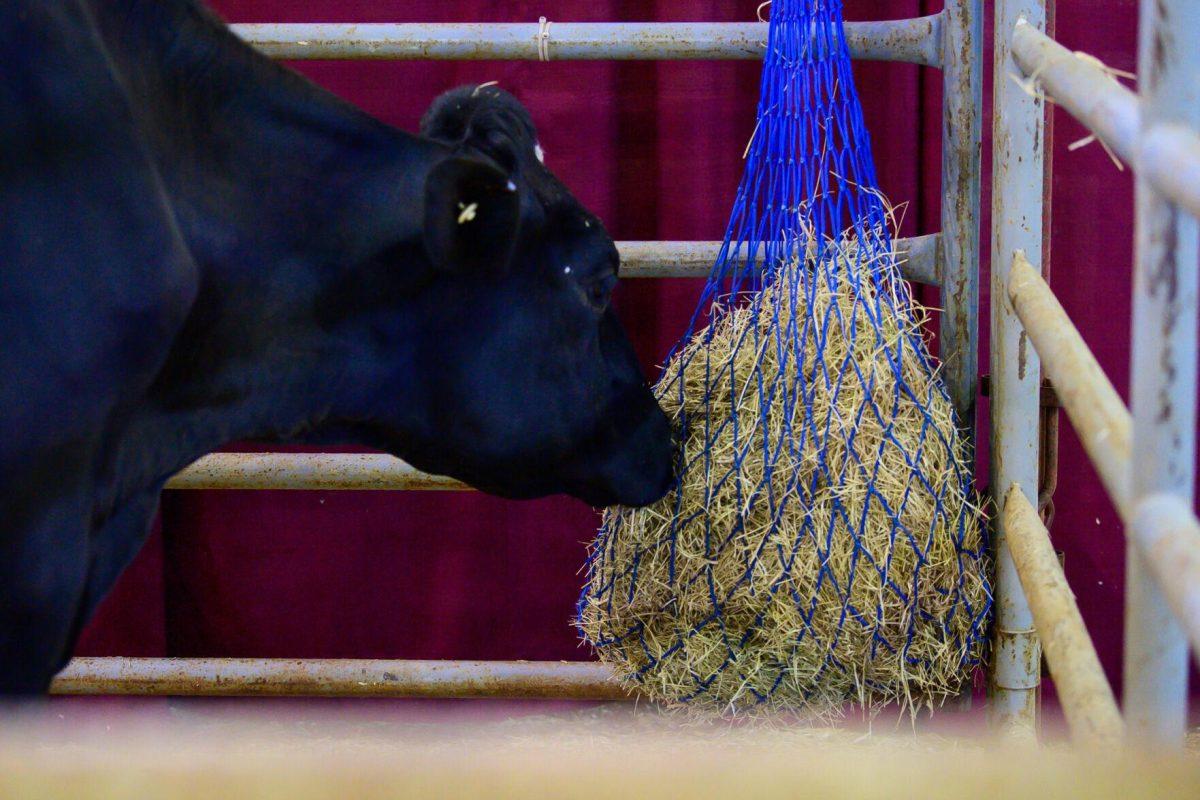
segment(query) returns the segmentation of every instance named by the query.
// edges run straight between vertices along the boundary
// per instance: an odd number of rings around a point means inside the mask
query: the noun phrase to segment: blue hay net
[[[587,562],[588,583],[579,602],[580,628],[605,659],[631,664],[629,680],[648,683],[704,631],[721,628],[723,655],[689,668],[690,683],[675,689],[672,699],[687,701],[704,696],[726,670],[738,670],[740,652],[768,622],[765,611],[733,624],[726,613],[725,600],[735,587],[720,585],[701,569],[686,580],[708,583],[709,611],[678,627],[669,646],[647,640],[645,617],[623,625],[584,623],[587,616],[618,619],[615,607],[632,600],[651,558],[666,567],[657,580],[683,592],[678,542],[682,531],[704,526],[704,558],[715,559],[738,538],[748,509],[768,510],[771,519],[781,519],[822,492],[858,479],[866,483],[867,506],[883,508],[889,553],[905,548],[915,552],[915,569],[901,580],[887,570],[891,558],[853,548],[848,581],[873,569],[887,595],[876,602],[906,605],[908,626],[900,637],[875,633],[868,658],[879,649],[901,654],[917,672],[924,656],[906,656],[920,625],[945,633],[958,670],[966,675],[979,662],[991,606],[986,574],[986,533],[969,543],[963,537],[974,508],[943,509],[944,483],[964,497],[972,497],[970,466],[948,457],[953,474],[937,483],[916,469],[899,500],[874,491],[872,463],[862,460],[827,465],[824,454],[834,424],[851,440],[864,419],[880,422],[884,447],[903,446],[888,439],[888,420],[900,404],[950,403],[916,322],[889,339],[883,330],[889,317],[912,321],[914,312],[893,251],[891,212],[880,193],[842,24],[842,4],[836,0],[777,0],[772,4],[756,122],[724,242],[687,331],[671,358],[680,371],[659,383],[659,398],[684,409],[676,420],[682,431],[704,426],[705,451],[680,457],[679,485],[700,473],[710,492],[729,488],[742,466],[755,459],[759,484],[734,491],[742,515],[726,528],[713,522],[707,506],[686,507],[677,491],[672,522],[661,536],[618,562],[615,555],[627,533],[627,517],[610,512]],[[959,582],[936,590],[950,599],[933,615],[916,598],[928,537],[900,523],[904,506],[921,493],[952,538],[961,575],[980,574],[983,590],[972,599]],[[892,370],[887,398],[872,395],[840,421],[814,410],[811,383],[821,381],[835,396],[847,376],[870,388],[876,374],[848,355],[831,356],[825,345],[831,328],[877,339],[883,368]],[[727,381],[726,393],[758,392],[761,420],[740,417],[734,397],[708,397],[697,411],[680,372],[703,373],[710,387],[744,350],[753,358],[796,359],[790,381],[779,372],[757,371],[747,382]],[[860,536],[869,520],[835,504],[828,528],[805,523],[788,536],[795,546],[826,547],[834,535]],[[921,451],[936,447],[954,452],[957,434],[926,418],[915,443],[904,444],[904,457],[916,465]],[[850,586],[838,586],[840,627],[878,628],[883,610],[854,603]],[[708,342],[731,309],[747,309],[756,322],[743,328],[731,351],[714,352]],[[742,704],[767,702],[786,681],[787,659],[780,659],[777,677],[764,683],[747,678]],[[835,634],[813,683],[860,668],[840,655]],[[806,477],[775,474],[804,448],[817,452],[818,467]],[[732,441],[739,457],[719,475],[708,453],[720,441]],[[768,409],[786,407],[782,430],[768,436]],[[800,620],[814,615],[815,597],[794,597]],[[762,551],[745,554],[745,582],[753,581]],[[853,303],[820,303],[818,294],[831,291],[851,295]],[[929,379],[914,391],[906,377],[912,369]],[[670,599],[656,613],[676,613]],[[796,640],[817,635],[800,627]],[[730,413],[710,413],[717,403]],[[762,590],[775,593],[780,580]]]

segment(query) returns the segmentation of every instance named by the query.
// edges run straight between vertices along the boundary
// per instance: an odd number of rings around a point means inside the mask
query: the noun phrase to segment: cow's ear
[[[424,245],[435,268],[456,273],[483,271],[498,273],[507,269],[515,245],[519,214],[519,196],[511,179],[495,166],[478,159],[452,155],[433,168],[427,179],[424,194]]]
[[[493,160],[503,169],[511,173],[518,171],[523,160],[536,154],[537,133],[529,113],[514,96],[494,85],[459,87],[438,97],[422,119],[420,128],[422,135],[468,151],[479,153]]]

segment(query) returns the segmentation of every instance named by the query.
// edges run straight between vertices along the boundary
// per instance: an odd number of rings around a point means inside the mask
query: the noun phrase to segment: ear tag
[[[460,213],[457,219],[458,224],[461,225],[476,219],[478,208],[478,203],[465,204],[459,201],[458,206]]]

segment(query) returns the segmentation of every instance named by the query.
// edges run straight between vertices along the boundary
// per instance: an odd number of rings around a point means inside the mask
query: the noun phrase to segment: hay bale
[[[610,508],[591,553],[578,624],[586,637],[629,684],[666,703],[690,701],[736,709],[781,707],[826,712],[852,702],[871,706],[896,700],[912,708],[959,694],[980,659],[990,600],[981,516],[971,489],[966,446],[922,340],[923,309],[911,305],[905,285],[896,278],[851,280],[860,269],[853,240],[843,239],[831,259],[790,264],[751,302],[716,307],[711,324],[691,339],[666,366],[657,391],[666,413],[683,426],[681,486],[651,508]]]

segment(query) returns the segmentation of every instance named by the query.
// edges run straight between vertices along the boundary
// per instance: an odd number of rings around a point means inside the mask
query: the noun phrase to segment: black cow
[[[540,162],[532,119],[513,97],[493,87],[457,89],[434,102],[417,137],[385,126],[254,52],[194,0],[6,0],[0,10],[0,693],[40,693],[69,656],[80,628],[142,544],[166,478],[223,443],[244,438],[356,442],[386,450],[424,470],[454,476],[489,492],[519,498],[565,492],[595,504],[646,504],[663,494],[671,479],[669,425],[648,389],[610,303],[619,257],[604,228]]]

